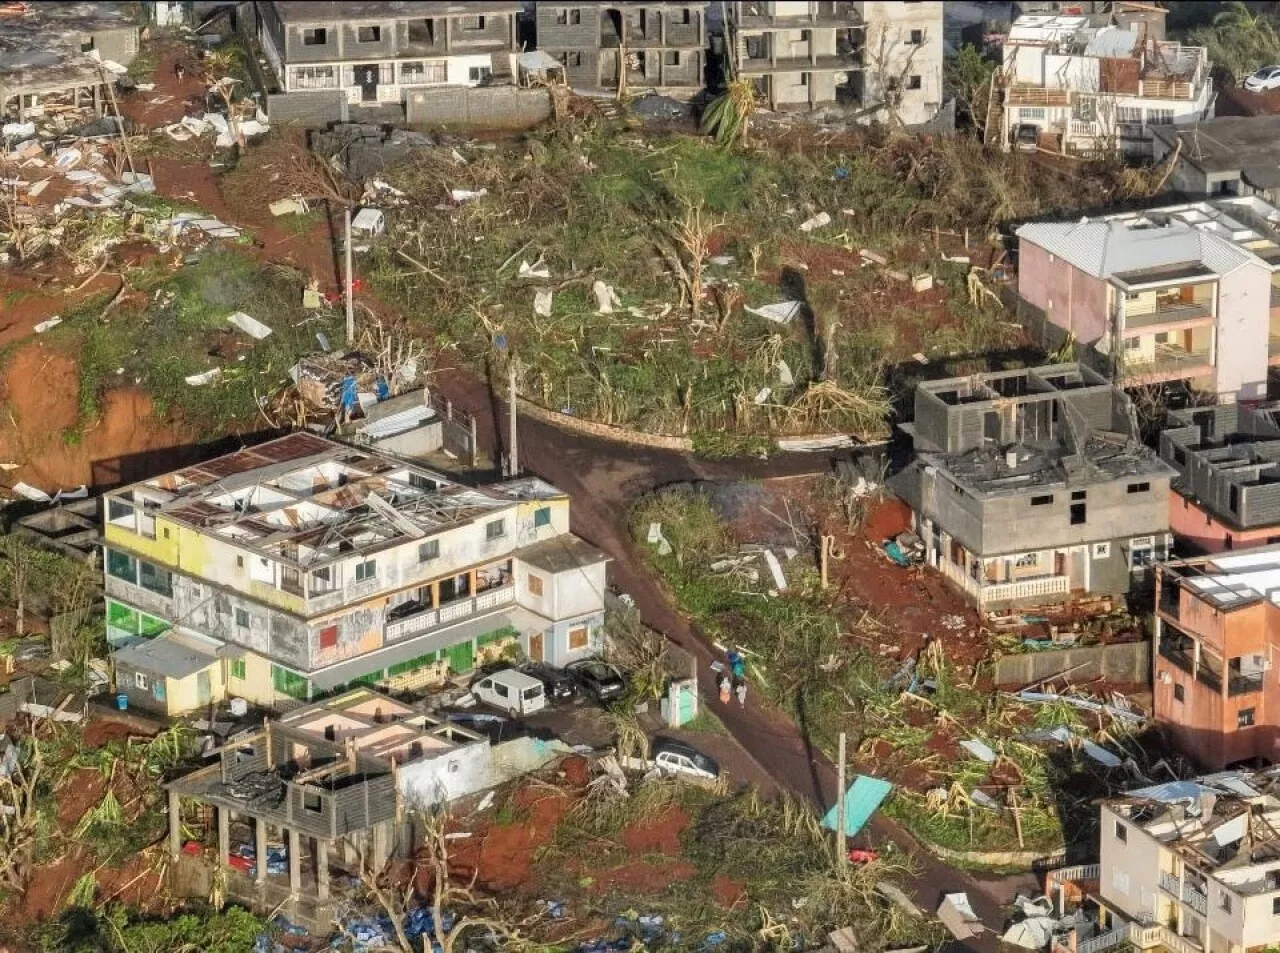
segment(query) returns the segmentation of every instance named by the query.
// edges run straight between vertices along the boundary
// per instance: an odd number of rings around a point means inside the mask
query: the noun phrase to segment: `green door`
[[[456,673],[463,673],[471,671],[474,666],[474,646],[472,641],[468,640],[457,644],[445,650],[445,654],[448,659],[451,669]]]
[[[695,716],[696,698],[694,687],[692,683],[684,683],[679,686],[677,694],[677,715],[676,722],[677,726],[684,725],[693,720]]]
[[[197,699],[198,704],[202,706],[208,705],[211,699],[211,686],[210,671],[207,669],[197,673],[196,679]]]

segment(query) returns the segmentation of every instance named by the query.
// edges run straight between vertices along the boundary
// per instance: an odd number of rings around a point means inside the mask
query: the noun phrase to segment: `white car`
[[[1261,68],[1245,80],[1243,84],[1245,89],[1254,92],[1260,92],[1280,88],[1280,64]]]
[[[720,774],[719,766],[714,760],[702,754],[690,746],[677,742],[664,740],[656,743],[653,750],[653,761],[657,768],[665,774],[676,774],[704,780],[715,780]]]
[[[472,686],[472,692],[479,701],[517,716],[532,714],[547,707],[543,682],[514,669],[506,669],[487,676]]]

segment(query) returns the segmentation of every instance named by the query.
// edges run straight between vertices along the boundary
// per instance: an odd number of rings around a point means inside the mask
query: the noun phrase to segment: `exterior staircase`
[[[993,72],[989,85],[989,94],[984,131],[984,145],[1004,148],[1003,133],[1005,118],[1005,92],[1002,72],[998,69]]]

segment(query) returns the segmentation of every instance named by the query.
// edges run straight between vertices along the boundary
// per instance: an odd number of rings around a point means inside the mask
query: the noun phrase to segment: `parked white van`
[[[515,715],[527,715],[542,710],[547,704],[542,682],[514,669],[504,669],[485,677],[472,687],[472,691],[478,700],[493,707],[501,709]]]

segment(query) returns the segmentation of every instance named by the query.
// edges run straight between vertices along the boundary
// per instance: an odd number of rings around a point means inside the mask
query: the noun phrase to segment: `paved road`
[[[788,454],[765,461],[720,462],[701,460],[682,453],[624,446],[568,433],[525,415],[520,415],[518,439],[521,468],[540,475],[572,496],[572,530],[609,554],[613,584],[633,597],[645,622],[694,655],[703,672],[718,655],[684,615],[674,610],[662,587],[631,540],[626,525],[628,509],[634,498],[660,485],[690,480],[747,479],[825,472],[832,462],[821,454]],[[711,678],[699,679],[704,704],[712,706],[736,740],[747,750],[765,776],[825,811],[835,798],[836,775],[833,763],[809,743],[795,721],[755,695],[744,708],[719,705]],[[914,884],[917,903],[930,912],[936,909],[944,892],[967,891],[976,912],[986,924],[999,928],[1003,919],[999,904],[1012,899],[1013,884],[1006,880],[982,881],[924,854],[903,830],[879,814],[867,828],[874,844],[892,843],[916,856],[920,871]],[[444,372],[436,384],[460,408],[477,415],[480,444],[493,448],[495,460],[506,439],[505,408],[495,406],[483,382],[463,372]],[[990,953],[998,948],[994,936],[986,934],[968,944],[969,949]]]

